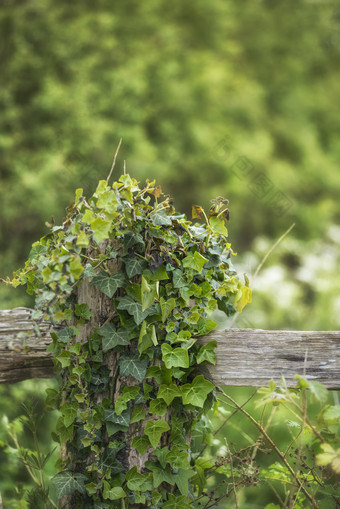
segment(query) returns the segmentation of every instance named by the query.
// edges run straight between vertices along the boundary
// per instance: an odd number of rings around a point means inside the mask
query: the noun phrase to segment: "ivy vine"
[[[13,285],[25,284],[29,293],[35,295],[34,319],[49,319],[53,325],[51,351],[61,380],[60,391],[49,390],[48,403],[61,411],[53,437],[61,446],[62,454],[58,466],[59,472],[53,479],[58,499],[72,501],[72,506],[98,509],[140,507],[179,509],[189,508],[203,489],[204,467],[192,459],[190,442],[191,433],[198,429],[208,411],[218,405],[213,384],[198,372],[198,367],[216,362],[215,341],[201,343],[197,340],[217,327],[210,315],[218,308],[229,316],[242,310],[252,297],[246,276],[244,283],[233,268],[231,259],[234,254],[228,241],[227,223],[229,219],[228,201],[220,197],[212,201],[208,213],[198,206],[192,208],[192,222],[174,210],[172,198],[163,195],[160,186],[148,181],[142,189],[136,180],[125,173],[112,186],[105,180],[100,181],[92,197],[88,200],[79,188],[61,226],[49,225],[50,232],[33,245],[26,266],[14,275]],[[97,293],[104,303],[106,312],[95,316],[91,302],[81,301],[82,288]]]

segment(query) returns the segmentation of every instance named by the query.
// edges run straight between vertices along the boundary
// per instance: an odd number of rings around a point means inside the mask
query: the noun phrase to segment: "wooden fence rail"
[[[297,331],[245,329],[229,329],[224,331],[214,331],[208,335],[200,338],[201,342],[216,340],[218,345],[216,352],[218,361],[215,366],[203,367],[201,372],[216,385],[247,386],[265,386],[271,378],[278,382],[283,375],[289,387],[295,385],[294,375],[305,374],[308,379],[321,382],[330,389],[340,389],[340,331]],[[37,332],[36,323],[31,316],[32,310],[25,308],[17,308],[0,311],[0,382],[11,383],[33,378],[48,378],[54,376],[51,355],[45,351],[51,340],[50,336],[51,326],[46,322],[39,324],[40,333]]]

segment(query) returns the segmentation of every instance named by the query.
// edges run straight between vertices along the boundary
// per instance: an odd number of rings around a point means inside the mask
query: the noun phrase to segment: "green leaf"
[[[142,307],[142,311],[145,311],[154,301],[158,296],[159,288],[159,284],[158,282],[154,283],[148,283],[147,279],[143,276],[142,275],[141,295]]]
[[[123,412],[123,411],[127,409],[127,403],[131,400],[136,398],[139,392],[139,387],[131,386],[125,386],[127,387],[123,387],[122,392],[117,399],[115,403],[115,410],[118,416],[119,415]]]
[[[120,373],[120,377],[131,376],[142,382],[145,377],[146,372],[149,362],[148,358],[139,359],[138,353],[130,356],[122,355],[119,360]]]
[[[81,494],[85,494],[86,490],[84,484],[87,479],[85,475],[78,473],[73,473],[68,471],[64,471],[55,475],[52,479],[55,489],[57,498],[59,499],[67,495],[70,495],[77,491]]]
[[[66,327],[62,329],[57,333],[58,340],[62,342],[63,343],[68,343],[72,340],[74,335],[77,333],[78,329],[77,329],[73,327]]]
[[[146,451],[149,446],[150,446],[150,442],[147,436],[137,436],[133,438],[132,445],[139,453],[139,454],[143,455]]]
[[[130,278],[134,277],[134,276],[142,273],[146,265],[146,261],[140,258],[134,258],[128,257],[130,258],[124,259],[125,267],[128,277]]]
[[[56,358],[61,364],[63,369],[71,365],[71,352],[66,350],[62,350],[62,351]]]
[[[166,412],[168,407],[166,403],[163,400],[159,399],[154,399],[150,401],[150,406],[149,410],[150,414],[154,414],[160,416],[166,415],[165,414]]]
[[[196,251],[193,255],[191,254],[184,258],[182,262],[183,263],[183,267],[193,269],[200,273],[201,273],[203,267],[205,263],[207,263],[209,260]]]
[[[210,216],[209,223],[211,228],[214,233],[226,236],[228,236],[228,231],[222,218],[216,216],[212,216],[211,218]]]
[[[181,468],[184,469],[190,469],[189,461],[188,456],[188,452],[182,450],[177,446],[173,446],[172,448],[166,456],[166,461],[170,464],[173,469],[177,469]]]
[[[73,438],[74,426],[72,425],[68,427],[65,426],[63,417],[60,417],[57,422],[56,427],[56,432],[59,436],[60,438],[60,442],[63,443],[69,440],[72,440]]]
[[[145,318],[149,315],[149,310],[143,311],[141,303],[137,302],[130,296],[125,296],[117,299],[118,302],[117,309],[122,310],[126,310],[129,314],[133,316],[135,321],[137,325],[141,324]]]
[[[85,267],[84,274],[83,272],[83,277],[86,278],[92,277],[97,275],[91,264],[87,263]]]
[[[77,238],[77,240],[76,245],[82,247],[88,247],[88,246],[90,242],[89,238],[84,231],[81,231]]]
[[[216,328],[217,324],[217,323],[212,320],[203,318],[201,317],[198,322],[198,334],[201,335],[205,335],[207,334]]]
[[[117,329],[112,323],[108,323],[107,325],[97,330],[98,334],[102,337],[102,343],[104,352],[114,348],[115,347],[120,345],[124,346],[130,344],[129,331],[126,329],[121,328]]]
[[[66,427],[69,427],[75,420],[77,416],[78,406],[78,404],[74,402],[75,403],[71,403],[65,402],[60,409],[61,412],[64,418],[64,423]]]
[[[165,280],[169,279],[169,277],[164,266],[162,265],[151,275],[150,276],[150,281],[158,281]]]
[[[98,468],[104,470],[109,470],[111,475],[119,474],[119,473],[124,471],[124,467],[116,457],[116,451],[117,450],[108,448],[105,452],[103,456],[99,459]]]
[[[171,218],[167,215],[166,210],[164,207],[160,207],[154,211],[150,214],[150,219],[154,226],[163,225],[172,225],[172,223]]]
[[[328,391],[326,387],[320,383],[318,382],[311,381],[304,377],[299,375],[294,376],[298,380],[298,384],[302,389],[307,388],[309,389],[311,394],[311,398],[313,402],[326,402],[328,399]]]
[[[186,384],[181,387],[182,396],[183,400],[183,404],[189,404],[203,408],[204,403],[208,394],[214,389],[214,385],[210,382],[204,379],[204,375],[196,376],[191,384]]]
[[[154,345],[155,347],[158,343],[157,337],[156,335],[155,326],[148,326],[146,322],[144,320],[143,322],[139,337],[138,346],[138,350],[141,355],[145,350]]]
[[[162,505],[162,509],[192,509],[193,506],[186,503],[186,496],[177,496],[170,494],[169,496],[169,500]]]
[[[145,411],[142,406],[136,406],[133,410],[130,421],[130,424],[132,424],[136,422],[138,422],[145,419]]]
[[[81,262],[81,260],[79,256],[76,257],[71,260],[70,265],[70,271],[73,276],[74,276],[75,280],[78,280],[84,270],[84,268]]]
[[[144,432],[148,437],[152,446],[155,448],[157,447],[161,437],[162,433],[163,433],[170,430],[170,428],[168,424],[162,419],[159,420],[154,422],[149,420],[146,424]]]
[[[163,482],[165,482],[171,485],[175,485],[175,481],[174,476],[171,471],[170,468],[166,467],[165,469],[156,465],[152,462],[148,460],[145,464],[146,468],[148,468],[153,474],[153,487],[156,488]]]
[[[106,192],[102,193],[98,199],[96,204],[98,208],[103,209],[109,213],[110,214],[111,214],[115,213],[119,204],[117,200],[116,196],[113,190],[107,190]]]
[[[193,470],[190,470],[179,468],[177,474],[173,477],[175,477],[175,482],[180,492],[183,496],[187,497],[189,492],[189,485],[188,480],[196,474]],[[188,506],[191,507],[193,506]]]
[[[174,398],[179,397],[181,397],[181,392],[178,387],[177,385],[173,384],[169,385],[162,385],[160,386],[158,391],[157,398],[162,398],[168,406],[169,405],[170,405]]]
[[[335,405],[327,408],[323,414],[323,418],[329,423],[333,423],[336,424],[340,419],[340,405]]]
[[[201,364],[202,362],[206,361],[215,365],[216,363],[216,355],[214,351],[214,350],[217,346],[217,342],[216,341],[212,341],[204,345],[201,346],[197,355],[197,364]]]
[[[90,225],[92,230],[93,230],[93,238],[97,244],[99,244],[103,241],[107,239],[109,236],[110,230],[112,226],[112,221],[102,219],[102,218],[98,217],[97,218],[92,221],[91,221]]]
[[[75,307],[75,315],[79,317],[88,320],[92,317],[92,313],[86,303],[82,303],[84,304],[76,304]]]
[[[95,286],[102,292],[106,295],[111,298],[115,293],[117,289],[122,287],[126,284],[126,280],[123,274],[120,272],[110,275],[104,272],[102,272],[95,276],[89,284]]]
[[[121,426],[128,427],[130,422],[130,410],[127,410],[123,412],[119,415],[112,409],[106,409],[104,413],[104,418],[105,422],[113,422],[111,423],[117,424]]]
[[[143,491],[152,490],[153,487],[152,482],[152,476],[147,473],[142,474],[137,471],[137,466],[133,466],[126,474],[127,486],[130,490],[137,491]]]
[[[106,501],[106,499],[113,500],[117,500],[126,497],[126,494],[124,490],[120,487],[109,488],[109,484],[105,480],[104,483],[103,497]],[[108,487],[105,486],[108,485]]]
[[[172,310],[176,307],[176,300],[173,298],[166,300],[162,297],[160,299],[160,303],[162,318],[163,323],[164,323],[170,314]]]
[[[189,368],[189,359],[188,350],[181,348],[172,348],[169,344],[163,343],[161,347],[162,353],[162,358],[165,364],[166,368],[178,367]]]
[[[181,288],[187,285],[187,280],[184,272],[179,269],[175,269],[173,272],[173,284],[174,288]]]

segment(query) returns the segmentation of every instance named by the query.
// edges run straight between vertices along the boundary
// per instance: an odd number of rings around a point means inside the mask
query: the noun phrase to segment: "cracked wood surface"
[[[331,389],[340,389],[340,331],[284,331],[249,329],[229,329],[224,331],[214,331],[207,336],[200,338],[200,342],[216,340],[218,344],[216,351],[217,357],[216,365],[203,366],[200,371],[216,385],[249,386],[257,387],[266,385],[271,378],[278,382],[283,375],[289,387],[295,385],[294,375],[305,375],[308,379],[322,383]],[[11,383],[32,378],[48,378],[54,376],[51,355],[45,351],[51,340],[50,336],[51,326],[45,322],[39,324],[40,335],[37,331],[37,324],[31,317],[32,310],[25,308],[17,308],[10,310],[0,310],[0,382]]]

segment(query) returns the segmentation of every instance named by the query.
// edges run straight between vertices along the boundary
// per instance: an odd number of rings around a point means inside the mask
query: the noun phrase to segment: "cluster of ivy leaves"
[[[25,267],[14,275],[12,285],[25,284],[28,292],[36,296],[35,319],[48,319],[56,326],[51,347],[57,369],[63,376],[60,391],[49,390],[48,402],[61,410],[53,438],[69,451],[59,463],[59,472],[53,479],[58,498],[72,495],[78,507],[113,508],[143,504],[147,507],[171,509],[191,507],[205,483],[203,470],[197,468],[190,454],[190,433],[216,402],[213,384],[196,371],[198,366],[216,362],[216,341],[199,344],[197,339],[215,329],[216,323],[208,316],[218,308],[229,315],[241,310],[252,297],[248,281],[242,282],[232,267],[231,258],[234,254],[228,241],[227,223],[229,219],[228,201],[222,198],[213,199],[208,214],[199,206],[193,206],[193,222],[175,211],[170,197],[163,196],[160,186],[148,181],[141,189],[136,180],[125,174],[111,186],[104,180],[100,181],[93,196],[87,200],[79,188],[61,226],[50,225],[50,232],[34,244]],[[86,282],[104,294],[112,305],[112,315],[96,318],[98,324],[87,338],[79,340],[81,328],[94,318],[87,302],[79,303],[75,297],[78,286]],[[135,466],[127,471],[123,459],[125,448],[135,449],[135,454],[149,455],[142,472]],[[108,354],[115,356],[118,368],[115,376],[130,382],[121,384],[118,394],[112,390],[115,382],[105,360]]]

